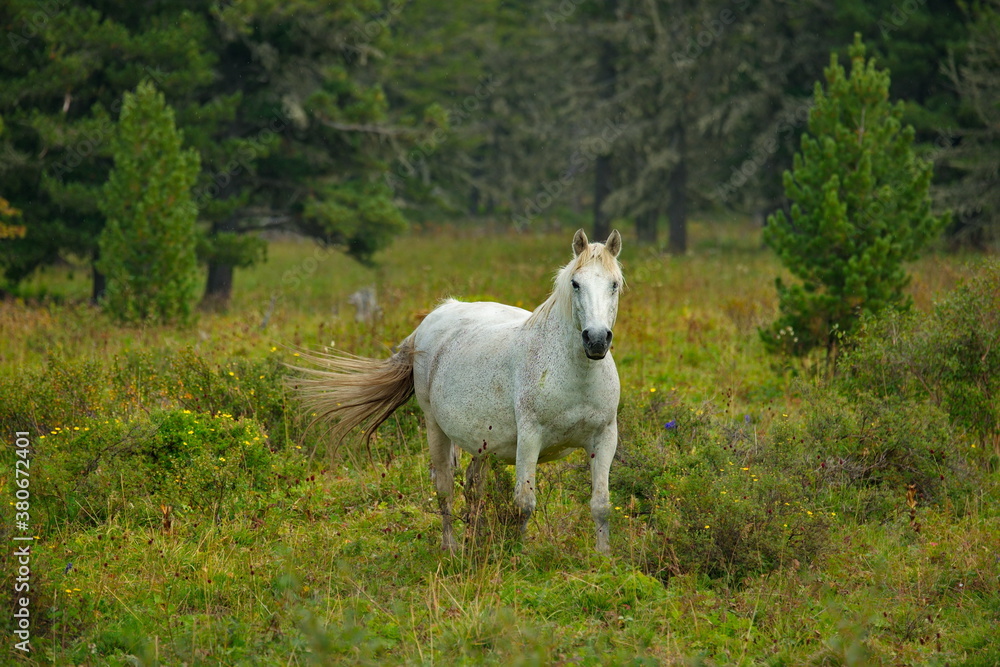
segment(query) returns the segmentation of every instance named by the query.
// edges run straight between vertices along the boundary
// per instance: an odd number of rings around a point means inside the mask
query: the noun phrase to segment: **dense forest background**
[[[1000,229],[1000,2],[779,0],[486,2],[258,0],[236,2],[10,0],[0,10],[0,221],[7,239],[0,246],[0,263],[9,288],[42,266],[72,255],[99,266],[100,194],[112,166],[112,141],[124,94],[148,79],[173,107],[185,146],[199,152],[201,169],[192,193],[198,209],[198,256],[207,273],[205,301],[226,303],[235,269],[261,257],[260,230],[285,229],[304,233],[366,262],[409,224],[442,221],[530,231],[570,217],[603,239],[612,224],[635,229],[638,240],[684,253],[688,215],[700,211],[732,211],[760,219],[785,205],[780,181],[804,131],[814,89],[833,53],[843,54],[858,32],[880,64],[892,73],[892,98],[903,100],[923,156],[934,161],[936,205],[955,211],[946,236],[953,245],[989,247]],[[94,297],[104,289],[102,275],[94,269]]]

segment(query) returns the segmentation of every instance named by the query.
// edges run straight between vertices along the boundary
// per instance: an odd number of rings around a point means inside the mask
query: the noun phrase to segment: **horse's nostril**
[[[584,329],[582,332],[583,343],[589,348],[595,346],[600,346],[602,343],[606,346],[610,346],[613,335],[609,329],[604,329],[605,333],[602,335],[590,329]]]

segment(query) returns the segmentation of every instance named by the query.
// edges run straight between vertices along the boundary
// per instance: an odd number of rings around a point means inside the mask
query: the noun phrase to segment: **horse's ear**
[[[607,251],[611,253],[614,258],[618,256],[621,250],[622,239],[618,230],[613,230],[609,236],[605,244]]]
[[[578,256],[587,249],[589,244],[588,239],[583,229],[581,227],[576,233],[573,240],[573,247],[574,255]]]

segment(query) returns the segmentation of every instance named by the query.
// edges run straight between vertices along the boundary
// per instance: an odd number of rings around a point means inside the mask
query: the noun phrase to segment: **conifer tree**
[[[909,304],[903,290],[909,279],[903,264],[914,259],[940,233],[950,216],[933,216],[929,194],[932,165],[913,154],[914,129],[901,123],[903,104],[889,102],[890,73],[876,68],[874,59],[868,60],[859,34],[850,48],[851,69],[849,78],[834,54],[825,72],[826,88],[817,82],[807,132],[802,135],[800,152],[794,156],[793,170],[783,173],[785,194],[792,204],[788,216],[782,210],[769,217],[764,237],[799,283],[788,285],[777,279],[781,317],[761,335],[769,348],[802,356],[817,347],[826,349],[828,368],[832,368],[840,336],[853,332],[861,314]]]
[[[126,93],[112,148],[114,166],[104,187],[99,205],[107,220],[100,237],[100,268],[107,278],[107,291],[102,305],[116,318],[125,321],[152,319],[162,322],[184,321],[190,319],[196,286],[197,209],[190,191],[201,167],[197,151],[182,148],[182,138],[174,123],[174,113],[151,82],[144,80],[133,93]]]

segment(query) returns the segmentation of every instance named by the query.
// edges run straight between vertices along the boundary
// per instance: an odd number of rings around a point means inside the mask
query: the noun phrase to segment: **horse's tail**
[[[290,382],[304,407],[313,417],[312,423],[340,418],[332,426],[330,433],[338,445],[355,427],[363,425],[362,435],[368,443],[377,429],[395,410],[406,402],[414,391],[413,375],[414,355],[413,334],[401,342],[392,357],[380,360],[350,355],[313,352],[300,352],[300,357],[314,364],[316,368],[291,367],[303,374]]]

